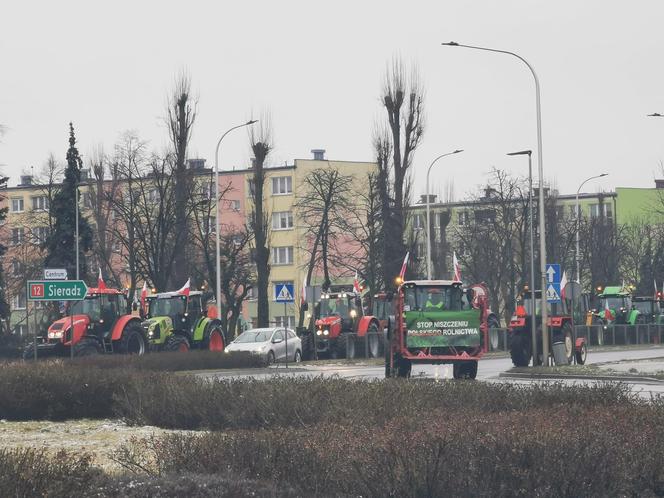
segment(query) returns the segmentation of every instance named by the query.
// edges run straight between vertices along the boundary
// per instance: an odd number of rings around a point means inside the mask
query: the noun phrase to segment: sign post
[[[294,302],[294,283],[283,283],[281,284],[277,284],[275,289],[276,293],[276,303],[284,303],[284,320],[286,323],[284,327],[285,346],[286,352],[285,354],[286,368],[288,368],[288,334],[287,323],[288,319],[287,308],[287,304]]]
[[[78,280],[44,280],[40,281],[27,281],[27,297],[29,301],[79,301],[84,299],[87,293],[87,287],[84,281]],[[71,328],[70,329],[70,356],[73,360],[73,351],[74,327],[73,310],[70,305]],[[36,331],[35,334],[35,356],[37,351],[36,346]]]

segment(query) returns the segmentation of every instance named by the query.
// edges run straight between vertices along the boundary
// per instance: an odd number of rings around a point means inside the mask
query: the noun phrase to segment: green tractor
[[[203,293],[199,291],[192,291],[187,293],[177,292],[158,293],[148,297],[148,308],[146,320],[141,324],[152,351],[187,351],[193,348],[198,349],[222,352],[228,343],[228,339],[221,327],[221,322],[215,317],[209,317],[203,301]]]
[[[622,287],[616,286],[607,286],[602,293],[598,294],[599,302],[598,309],[594,310],[594,314],[600,319],[602,324],[606,326],[617,324],[618,325],[632,325],[646,323],[646,318],[637,307],[633,306],[631,294]]]

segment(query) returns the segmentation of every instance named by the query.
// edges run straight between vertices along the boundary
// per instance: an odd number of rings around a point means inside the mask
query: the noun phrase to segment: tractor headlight
[[[323,335],[327,336],[328,334],[329,336],[329,330],[325,329],[323,332]]]
[[[63,336],[63,331],[55,331],[53,332],[48,332],[48,338],[51,339],[61,339]]]
[[[322,335],[322,330],[318,329],[316,332],[316,333],[318,336]]]
[[[357,314],[357,311],[353,309],[354,310],[350,310],[350,317],[352,318],[356,318]]]

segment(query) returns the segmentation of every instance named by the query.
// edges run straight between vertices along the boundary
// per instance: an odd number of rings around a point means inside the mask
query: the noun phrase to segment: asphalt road
[[[208,378],[232,378],[251,377],[261,379],[278,375],[301,376],[321,376],[330,377],[335,376],[348,379],[363,380],[384,379],[384,366],[372,364],[323,363],[318,365],[309,363],[305,365],[292,365],[287,368],[281,365],[258,371],[252,370],[242,370],[202,372],[197,375]],[[590,351],[587,360],[587,364],[613,362],[664,357],[664,346],[650,346],[639,349],[632,349],[601,351]],[[501,378],[500,374],[512,368],[510,357],[493,357],[480,360],[477,379],[492,382],[505,382],[518,383],[543,382],[530,380]],[[418,378],[437,378],[441,380],[452,378],[452,365],[414,365],[411,376]],[[630,384],[633,391],[649,398],[651,394],[664,394],[664,383],[657,385],[634,382]],[[596,381],[590,380],[568,380],[567,383],[591,383]]]

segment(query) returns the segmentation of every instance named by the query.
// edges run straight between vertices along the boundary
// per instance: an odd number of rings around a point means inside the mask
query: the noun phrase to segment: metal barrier
[[[621,325],[617,324],[608,326],[598,325],[586,326],[579,325],[575,326],[577,337],[585,337],[587,342],[590,346],[636,345],[643,344],[662,344],[664,337],[664,325],[660,324],[649,324]]]

